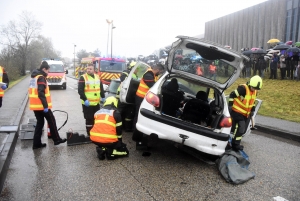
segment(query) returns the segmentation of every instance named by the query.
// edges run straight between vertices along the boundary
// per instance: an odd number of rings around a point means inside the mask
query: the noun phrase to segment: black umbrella
[[[285,44],[279,44],[281,45],[277,45],[272,49],[275,50],[285,50],[290,48],[290,46]]]
[[[285,51],[288,53],[292,52],[290,53],[299,53],[300,51],[300,49],[296,47],[292,47],[288,49]]]
[[[251,56],[249,55],[253,54],[253,51],[249,50],[248,51],[244,51],[241,53],[247,56]]]
[[[260,49],[253,51],[252,54],[267,54],[267,51],[262,49]]]

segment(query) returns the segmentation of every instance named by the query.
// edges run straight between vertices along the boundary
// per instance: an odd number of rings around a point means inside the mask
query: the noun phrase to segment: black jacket
[[[3,67],[3,72],[2,81],[4,84],[5,82],[8,88],[9,85],[9,79],[7,74],[4,68]]]
[[[78,94],[80,95],[80,99],[84,100],[83,101],[87,100],[86,96],[84,92],[85,86],[85,81],[83,75],[82,75],[79,80],[78,85]],[[102,82],[100,82],[100,94],[101,98],[104,98],[105,97],[105,93],[104,91]],[[94,78],[94,74],[93,75],[89,75]]]
[[[31,78],[35,78],[36,76],[41,75],[37,80],[38,90],[38,96],[42,103],[44,108],[48,108],[48,104],[45,96],[45,90],[47,86],[47,82],[46,80],[47,74],[43,71],[39,69],[37,69],[33,71],[31,75]]]

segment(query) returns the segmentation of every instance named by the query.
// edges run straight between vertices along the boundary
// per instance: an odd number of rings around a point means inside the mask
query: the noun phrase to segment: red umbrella
[[[292,45],[293,43],[293,41],[288,41],[284,44],[288,45]]]

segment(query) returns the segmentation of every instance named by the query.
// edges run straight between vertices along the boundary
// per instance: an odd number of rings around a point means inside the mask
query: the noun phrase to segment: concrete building
[[[292,40],[294,42],[300,41],[300,0],[270,0],[245,9],[205,23],[205,39],[224,45],[228,45],[232,47],[232,49],[239,51],[243,48],[262,47],[265,49],[269,48],[268,40],[272,38],[276,38],[283,42]]]

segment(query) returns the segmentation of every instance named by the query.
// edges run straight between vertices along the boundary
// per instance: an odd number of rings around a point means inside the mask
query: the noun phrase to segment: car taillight
[[[151,92],[148,92],[146,95],[146,101],[155,107],[159,107],[160,103],[159,97],[155,94]]]
[[[225,117],[227,116],[223,117],[223,118],[220,123],[219,126],[222,127],[231,127],[232,125],[232,121],[231,117]]]

